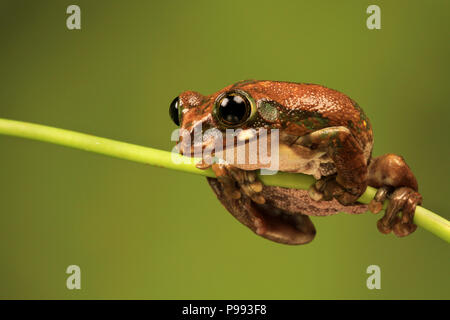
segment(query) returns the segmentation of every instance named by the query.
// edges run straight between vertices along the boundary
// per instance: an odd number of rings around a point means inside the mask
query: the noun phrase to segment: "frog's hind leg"
[[[250,203],[247,209],[254,218],[256,223],[256,227],[255,233],[268,239],[276,242],[293,245],[306,244],[312,241],[316,234],[316,230],[310,218],[304,214],[294,213],[275,207],[269,204],[264,204]]]
[[[314,225],[308,216],[302,214],[294,213],[288,211],[274,206],[268,203],[263,204],[254,202],[251,198],[244,194],[240,197],[235,199],[229,197],[223,183],[219,179],[213,178],[207,178],[212,189],[222,204],[236,219],[249,228],[256,234],[267,239],[280,243],[292,245],[297,245],[309,243],[314,239],[316,232]]]
[[[384,216],[379,220],[377,225],[380,232],[387,234],[392,231],[399,237],[408,235],[416,230],[417,226],[413,222],[414,213],[416,206],[422,204],[422,197],[418,191],[418,183],[411,170],[402,157],[394,154],[386,154],[371,160],[369,166],[369,175],[368,184],[373,187],[379,188],[375,197],[370,203],[369,208],[372,212],[377,213],[382,209],[383,202],[389,197],[390,201]],[[398,217],[400,210],[402,213],[402,218]]]

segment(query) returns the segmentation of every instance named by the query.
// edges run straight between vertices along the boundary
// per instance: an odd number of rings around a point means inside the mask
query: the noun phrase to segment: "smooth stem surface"
[[[170,152],[94,136],[77,132],[24,122],[5,119],[0,119],[0,134],[26,138],[56,144],[114,157],[165,168],[202,175],[210,177],[216,177],[211,169],[201,170],[195,167],[198,160],[185,157],[181,155]],[[417,206],[414,218],[414,223],[450,243],[450,222],[434,213],[422,207]],[[274,175],[259,175],[261,181],[266,185],[302,189],[308,189],[315,181],[313,176],[280,172]],[[357,201],[368,204],[375,195],[376,189],[368,187],[366,191]]]

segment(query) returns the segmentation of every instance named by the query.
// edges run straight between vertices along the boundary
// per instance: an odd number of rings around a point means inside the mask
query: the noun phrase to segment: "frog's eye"
[[[171,118],[174,123],[178,126],[180,125],[179,112],[179,97],[176,97],[171,103],[169,109],[169,113]]]
[[[230,126],[231,127],[240,125],[247,121],[250,117],[252,113],[252,104],[249,98],[244,93],[236,92],[229,92],[218,97],[216,101],[215,110],[215,114],[219,121],[226,126]]]

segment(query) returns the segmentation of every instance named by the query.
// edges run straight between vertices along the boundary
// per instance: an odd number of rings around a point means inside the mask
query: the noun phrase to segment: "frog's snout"
[[[214,129],[212,117],[210,114],[199,120],[196,121],[189,126],[185,125],[180,128],[179,139],[179,149],[181,153],[187,156],[194,154],[196,152],[202,151],[214,145],[218,136],[216,132],[217,129]],[[188,111],[191,112],[192,109]]]
[[[203,104],[206,99],[206,97],[199,93],[194,91],[183,91],[178,97],[182,108],[187,108],[189,109],[199,107]]]

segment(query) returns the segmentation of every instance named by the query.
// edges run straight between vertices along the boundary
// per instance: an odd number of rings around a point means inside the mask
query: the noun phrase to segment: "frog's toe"
[[[345,188],[340,184],[336,180],[336,176],[328,176],[320,179],[314,184],[310,188],[308,192],[309,196],[315,201],[319,201],[323,200],[328,201],[334,198],[343,205],[348,205],[353,203],[359,198],[359,194],[354,194],[352,191]]]
[[[248,197],[256,203],[261,204],[265,203],[265,198],[260,194],[263,189],[263,184],[258,179],[255,171],[248,171],[224,164],[213,164],[212,168],[215,173],[217,178],[224,188],[224,192],[232,198],[235,199],[239,199],[242,193]]]
[[[315,201],[319,201],[323,200],[324,196],[323,193],[318,190],[315,185],[313,185],[309,188],[308,193],[309,197],[313,200]]]
[[[264,197],[260,194],[263,188],[262,182],[258,181],[254,181],[256,182],[249,183],[245,183],[241,185],[241,190],[249,197],[255,202],[259,204],[263,204],[266,202],[265,201]]]
[[[414,213],[417,205],[422,204],[422,198],[420,194],[411,188],[405,187],[399,187],[390,196],[390,201],[384,216],[378,221],[377,226],[380,232],[384,234],[389,234],[392,230],[396,236],[401,237],[406,236],[414,232],[418,227],[413,223]],[[397,215],[402,212],[401,218]]]
[[[309,188],[308,193],[311,199],[317,201],[327,200],[331,200],[330,193],[330,192],[326,190],[330,190],[330,185],[329,185],[334,177],[322,177],[322,178],[318,180]]]
[[[412,233],[417,229],[417,225],[416,225],[412,223],[400,223],[402,222],[395,224],[394,225],[393,231],[395,235],[399,237],[403,237],[408,235]]]
[[[241,194],[237,186],[235,181],[229,173],[229,169],[226,166],[217,164],[213,164],[211,167],[215,174],[217,179],[221,185],[223,189],[224,194],[228,197],[232,199],[239,199],[241,198]]]
[[[371,201],[369,204],[369,209],[372,213],[376,214],[380,212],[382,210],[384,202],[388,197],[389,193],[392,189],[391,187],[387,186],[383,186],[378,189],[375,196]]]

